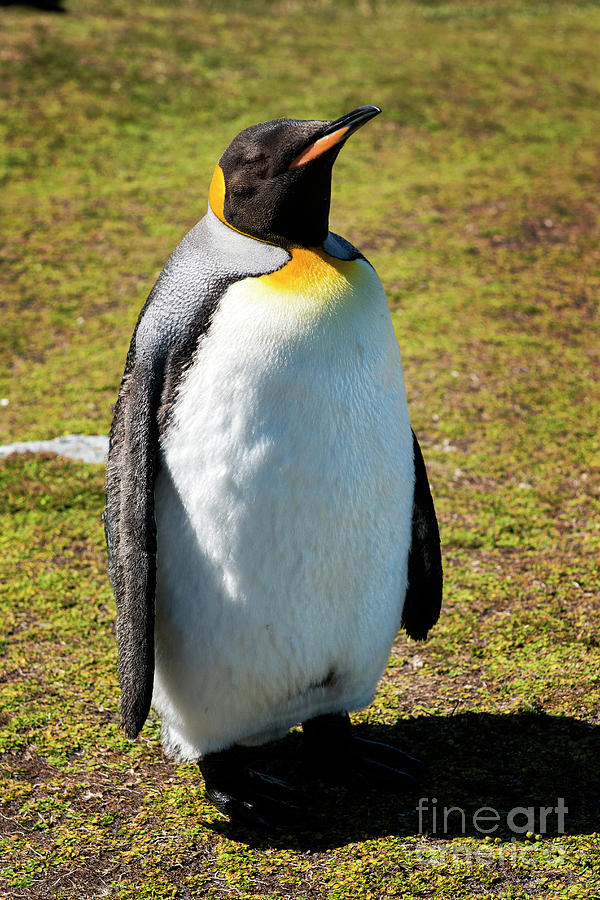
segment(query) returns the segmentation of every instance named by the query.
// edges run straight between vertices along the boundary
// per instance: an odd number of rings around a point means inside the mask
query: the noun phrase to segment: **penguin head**
[[[267,242],[287,246],[297,245],[307,247],[320,246],[327,237],[331,189],[332,167],[345,141],[351,134],[381,111],[378,107],[366,104],[333,121],[309,121],[283,118],[273,120],[247,128],[236,137],[222,155],[216,168],[209,191],[209,206],[221,221],[238,231]]]

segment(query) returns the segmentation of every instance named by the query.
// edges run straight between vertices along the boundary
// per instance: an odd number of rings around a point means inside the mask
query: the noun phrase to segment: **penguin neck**
[[[209,206],[206,214],[198,225],[202,230],[204,252],[221,266],[225,266],[228,271],[240,273],[239,277],[256,276],[262,273],[275,271],[285,265],[291,259],[291,255],[284,249],[275,245],[258,241],[233,229],[218,219]]]
[[[340,259],[327,253],[323,248],[309,248],[296,246],[288,249],[290,260],[275,271],[255,279],[257,291],[273,311],[277,309],[283,314],[286,320],[295,322],[298,334],[311,333],[324,322],[333,318],[340,323],[362,304],[364,297],[369,295],[369,267],[363,266],[358,259]]]
[[[301,333],[312,329],[326,317],[343,315],[362,302],[361,298],[380,291],[380,284],[374,271],[360,259],[345,253],[340,245],[340,239],[330,233],[324,247],[309,248],[298,246],[284,248],[244,235],[221,221],[210,208],[202,222],[210,234],[210,250],[222,258],[224,254],[233,266],[239,265],[239,259],[251,259],[253,272],[229,290],[229,294],[235,295],[242,290],[243,300],[239,315],[246,315],[249,307],[275,321],[280,319]],[[261,267],[264,274],[257,274]]]
[[[253,277],[261,288],[261,296],[278,306],[282,301],[290,308],[303,309],[313,317],[346,307],[364,276],[358,260],[354,258],[340,258],[335,252],[335,238],[331,234],[324,244],[328,250],[324,246],[308,247],[297,245],[280,245],[260,240],[237,230],[217,216],[209,204],[205,220],[215,239],[215,246],[228,247],[232,253],[248,254],[252,256],[268,254],[269,259],[265,259],[266,274]],[[273,256],[273,268],[271,268],[271,256]],[[330,246],[333,238],[334,248]]]
[[[341,259],[329,253],[324,249],[327,239],[320,246],[308,247],[284,242],[276,243],[246,234],[230,225],[225,219],[217,215],[209,202],[206,217],[213,233],[221,235],[229,234],[238,236],[240,241],[244,239],[249,242],[254,242],[284,251],[287,255],[287,259],[279,271],[281,276],[273,282],[278,281],[280,286],[290,287],[292,283],[298,280],[312,282],[319,279],[329,281],[342,275],[350,260]]]
[[[296,290],[327,293],[332,290],[338,290],[349,285],[352,271],[355,267],[352,261],[342,260],[330,255],[321,247],[303,247],[295,245],[285,248],[290,255],[290,260],[282,267],[268,276],[270,284],[279,290]]]

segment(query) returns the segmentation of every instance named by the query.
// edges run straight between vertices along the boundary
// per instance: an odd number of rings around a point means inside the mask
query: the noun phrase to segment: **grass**
[[[327,898],[592,898],[600,895],[600,725],[598,352],[600,92],[597,61],[600,9],[598,2],[347,2],[157,3],[67,0],[68,13],[54,16],[15,6],[0,10],[4,34],[0,56],[4,91],[0,327],[1,442],[107,430],[130,335],[138,310],[171,248],[202,214],[214,163],[233,135],[246,125],[279,115],[332,118],[361,103],[378,103],[385,113],[352,140],[336,164],[331,226],[357,244],[375,264],[386,286],[403,355],[412,418],[426,456],[442,530],[446,577],[444,615],[423,646],[399,637],[373,706],[353,718],[363,733],[409,748],[429,766],[422,792],[429,805],[421,820],[407,799],[330,790],[320,800],[322,832],[252,836],[226,826],[206,801],[197,769],[164,760],[154,716],[134,744],[119,730],[113,602],[106,576],[102,529],[103,469],[42,455],[5,458],[0,467],[2,570],[0,616],[0,896],[15,898]],[[300,735],[265,751],[267,766],[296,772]],[[498,829],[486,837],[472,822],[482,805],[499,811]],[[555,807],[560,796],[568,807],[563,834],[554,811],[542,829],[539,807]],[[512,831],[506,818],[515,807],[534,808],[533,820],[521,813],[527,832]],[[451,814],[443,829],[443,806],[465,809]]]

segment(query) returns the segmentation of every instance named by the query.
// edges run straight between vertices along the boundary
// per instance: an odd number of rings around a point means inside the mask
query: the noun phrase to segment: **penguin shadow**
[[[483,839],[487,835],[504,840],[526,841],[533,833],[549,839],[562,833],[573,834],[591,833],[600,830],[600,728],[572,718],[536,712],[497,714],[468,712],[451,716],[433,716],[402,720],[392,726],[356,725],[356,735],[390,744],[419,758],[425,767],[418,787],[411,796],[382,787],[365,791],[350,784],[337,788],[307,781],[302,766],[302,736],[297,732],[260,750],[260,770],[302,789],[307,809],[307,822],[290,831],[245,828],[221,821],[212,823],[211,829],[257,849],[276,848],[323,851],[357,841],[386,835],[413,836],[423,833],[441,839],[465,835]]]

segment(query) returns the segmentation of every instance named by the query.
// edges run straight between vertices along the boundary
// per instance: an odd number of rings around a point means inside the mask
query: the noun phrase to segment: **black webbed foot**
[[[355,736],[347,713],[318,717],[303,724],[307,766],[314,777],[327,781],[365,787],[383,786],[396,791],[412,791],[417,787],[422,768],[418,760],[390,745]]]
[[[382,781],[386,783],[390,780],[393,781],[398,778],[400,782],[406,778],[406,787],[417,787],[423,772],[423,765],[419,760],[404,752],[388,744],[354,736],[352,743],[352,754],[353,764],[360,768],[363,764],[366,770],[371,770],[375,778],[379,768]]]
[[[296,789],[281,780],[257,771],[249,766],[252,753],[245,748],[234,747],[227,750],[206,755],[198,763],[204,778],[207,796],[216,808],[234,823],[252,827],[296,827],[306,819],[306,813],[301,804],[301,795]]]

